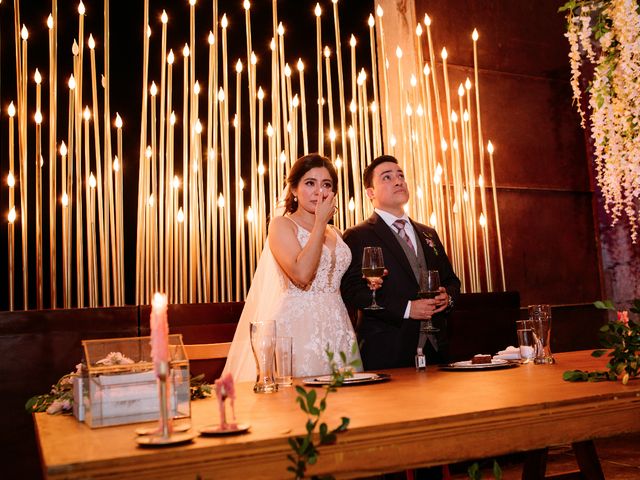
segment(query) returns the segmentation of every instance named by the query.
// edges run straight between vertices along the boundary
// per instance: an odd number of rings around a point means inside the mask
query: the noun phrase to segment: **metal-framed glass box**
[[[159,407],[158,388],[151,355],[150,336],[111,339],[89,340],[82,340],[85,360],[85,375],[82,382],[84,420],[91,428],[148,421],[159,419]],[[173,418],[190,417],[190,385],[189,364],[180,334],[173,334],[169,336],[170,372],[169,378],[170,394],[170,413]]]

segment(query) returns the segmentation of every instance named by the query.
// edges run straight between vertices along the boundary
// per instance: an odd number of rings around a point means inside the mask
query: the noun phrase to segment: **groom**
[[[365,370],[414,366],[419,362],[440,363],[446,361],[446,313],[451,309],[460,289],[460,282],[453,269],[435,230],[409,219],[404,210],[404,206],[409,200],[409,194],[403,172],[395,158],[387,154],[373,160],[363,173],[364,186],[375,211],[369,219],[345,231],[343,239],[351,249],[352,261],[342,280],[341,287],[342,296],[347,306],[358,309],[359,314],[357,330],[358,338],[361,343],[361,354]],[[376,302],[385,309],[379,310],[363,309],[371,303],[372,295],[361,273],[363,248],[369,246],[382,247],[387,275],[384,279],[383,285],[376,293]],[[442,288],[436,299],[418,299],[420,271],[438,269]],[[433,325],[440,330],[434,334],[420,333],[421,321],[433,318]]]

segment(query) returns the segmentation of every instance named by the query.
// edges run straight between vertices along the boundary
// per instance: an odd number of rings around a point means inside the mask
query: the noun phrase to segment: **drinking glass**
[[[518,342],[519,342],[520,356],[523,364],[531,362],[535,358],[536,344],[533,327],[533,322],[529,320],[518,320],[516,322]]]
[[[275,381],[278,386],[291,386],[293,382],[292,369],[292,337],[276,337],[275,362]]]
[[[368,279],[381,279],[384,273],[384,263],[382,249],[379,247],[365,247],[363,252],[362,267],[363,276]],[[364,310],[379,310],[384,308],[376,304],[376,291],[372,289],[372,303]]]
[[[439,272],[436,270],[421,270],[420,275],[418,298],[423,299],[433,299],[440,294],[439,290],[440,286]],[[438,328],[433,326],[431,317],[425,321],[421,323],[421,331],[429,333],[439,332]]]
[[[255,393],[271,393],[277,391],[277,385],[274,380],[274,356],[276,332],[275,322],[259,322],[251,322],[250,331],[250,337],[252,349],[256,363],[256,382],[253,389]]]
[[[536,355],[534,361],[535,364],[554,364],[555,360],[550,349],[551,323],[551,310],[548,304],[528,305],[529,318],[532,322],[536,344]]]

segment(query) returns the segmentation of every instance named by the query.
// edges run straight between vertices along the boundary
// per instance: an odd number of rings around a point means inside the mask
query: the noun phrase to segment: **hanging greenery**
[[[571,0],[558,10],[567,17],[567,31],[565,35],[570,43],[571,82],[574,101],[582,119],[583,128],[588,124],[594,144],[597,182],[603,192],[605,210],[611,216],[613,225],[626,213],[633,243],[637,242],[640,195],[640,9],[637,0]],[[592,75],[585,93],[581,89],[580,76]],[[588,95],[588,112],[583,111],[581,100],[583,93]],[[583,68],[588,64],[593,65],[593,71]]]

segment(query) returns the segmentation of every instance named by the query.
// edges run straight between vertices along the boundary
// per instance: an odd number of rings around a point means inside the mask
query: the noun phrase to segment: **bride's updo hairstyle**
[[[314,168],[321,168],[323,167],[327,169],[332,180],[332,192],[337,193],[338,178],[336,170],[332,162],[327,158],[316,153],[312,153],[298,158],[292,167],[287,178],[288,192],[285,199],[285,213],[292,213],[296,211],[298,207],[297,197],[294,196],[293,189],[297,187],[303,176],[310,170]]]

